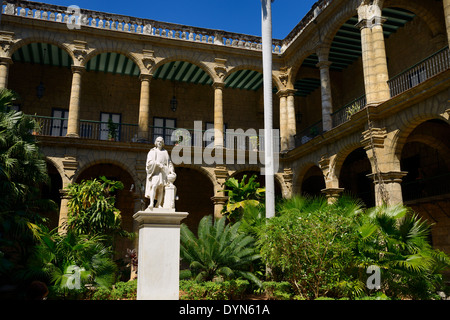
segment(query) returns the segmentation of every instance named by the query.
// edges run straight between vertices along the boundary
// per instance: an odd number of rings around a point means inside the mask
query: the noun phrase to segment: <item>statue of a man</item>
[[[148,209],[157,208],[161,208],[164,201],[165,186],[171,183],[168,179],[169,174],[171,177],[175,176],[174,167],[167,150],[164,149],[164,140],[161,136],[155,139],[155,147],[150,150],[147,156],[146,167],[147,179],[146,184],[145,197],[150,199],[150,203]],[[156,204],[153,203],[156,199]]]

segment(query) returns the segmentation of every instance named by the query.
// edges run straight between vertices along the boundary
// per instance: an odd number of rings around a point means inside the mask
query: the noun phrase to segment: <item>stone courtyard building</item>
[[[194,230],[202,216],[214,214],[218,217],[226,199],[221,191],[226,178],[260,173],[261,164],[250,160],[264,151],[259,129],[263,129],[264,119],[261,37],[161,22],[147,19],[20,0],[3,2],[0,30],[0,86],[14,90],[21,96],[14,108],[34,116],[42,128],[35,134],[47,159],[52,185],[44,192],[60,204],[60,211],[49,216],[55,228],[67,218],[67,198],[64,191],[69,184],[103,175],[123,182],[126,188],[117,194],[117,205],[122,213],[124,227],[129,231],[135,229],[132,215],[146,205],[142,188],[145,183],[145,158],[156,136],[163,136],[169,153],[177,144],[182,146],[190,160],[176,165],[178,195],[177,210],[191,213],[185,222]],[[369,207],[385,202],[407,204],[433,225],[431,241],[434,247],[450,253],[450,133],[449,76],[450,0],[319,0],[286,38],[273,42],[273,74],[274,128],[279,129],[279,169],[275,177],[277,197],[289,197],[294,194],[326,195],[330,201],[345,192],[358,196]],[[192,136],[176,139],[175,128],[186,128]],[[204,160],[212,145],[216,147],[215,162]],[[134,244],[121,243],[117,250],[124,252]],[[225,150],[221,159],[217,154],[217,150]]]

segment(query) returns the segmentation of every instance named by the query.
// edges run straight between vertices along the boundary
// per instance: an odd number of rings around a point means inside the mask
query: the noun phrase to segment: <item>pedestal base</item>
[[[179,300],[179,279],[180,225],[181,221],[187,217],[189,213],[175,212],[169,209],[156,208],[152,210],[138,211],[133,217],[139,224],[138,270],[137,296],[137,300]]]

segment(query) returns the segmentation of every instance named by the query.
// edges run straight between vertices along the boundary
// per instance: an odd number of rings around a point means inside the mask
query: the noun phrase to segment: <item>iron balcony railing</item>
[[[138,124],[132,124],[103,122],[90,120],[80,120],[79,136],[84,139],[123,142],[129,143],[140,142],[138,136]],[[177,145],[193,147],[213,147],[215,138],[214,130],[200,130],[150,126],[148,131],[149,141],[154,141],[157,137],[162,136],[166,145],[172,146]],[[264,151],[264,136],[262,132],[254,130],[254,131],[233,130],[224,133],[224,147],[235,150],[250,151]],[[64,137],[67,133],[67,118],[50,117],[34,115],[33,117],[38,124],[39,129],[32,133],[39,136],[45,136]],[[274,136],[275,148],[279,153],[279,137]]]
[[[318,136],[322,134],[323,134],[323,125],[322,120],[318,122],[317,122],[301,131],[295,135],[295,146],[298,147],[308,142]]]
[[[331,115],[333,128],[338,126],[350,120],[351,116],[357,112],[363,109],[366,105],[366,96],[364,95],[347,104],[343,107],[338,110]]]
[[[410,89],[436,75],[449,69],[450,67],[450,52],[448,46],[430,56],[392,78],[388,81],[391,97],[398,95],[405,91]]]

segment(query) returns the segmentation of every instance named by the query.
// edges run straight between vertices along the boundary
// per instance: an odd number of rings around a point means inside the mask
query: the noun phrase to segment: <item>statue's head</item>
[[[155,143],[154,143],[156,147],[160,148],[164,147],[164,141],[163,137],[158,137],[155,139]]]

